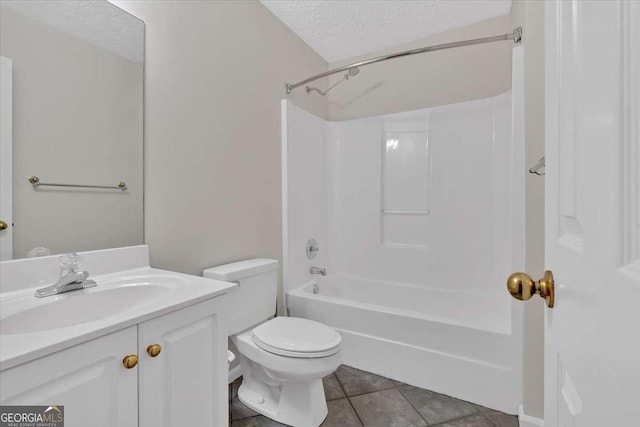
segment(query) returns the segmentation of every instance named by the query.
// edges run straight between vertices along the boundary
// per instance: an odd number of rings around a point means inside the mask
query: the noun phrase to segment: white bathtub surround
[[[410,112],[343,122],[325,122],[284,100],[283,107],[285,183],[284,196],[285,224],[285,273],[288,290],[307,282],[310,263],[306,259],[305,248],[308,238],[316,238],[321,249],[312,264],[319,267],[329,266],[330,273],[385,281],[464,290],[495,290],[518,256],[513,250],[513,241],[519,231],[512,217],[519,195],[513,190],[518,184],[522,170],[512,167],[521,153],[511,140],[511,94],[507,93],[494,98]]]
[[[327,138],[332,130],[326,121],[297,107],[289,101],[283,100],[281,106],[282,119],[283,219],[283,278],[285,283],[304,284],[308,281],[310,266],[325,267],[329,264],[329,247],[327,213],[327,206],[329,202],[327,171]],[[318,251],[312,262],[306,256],[307,241],[312,238],[317,241]],[[288,288],[285,284],[285,301]]]
[[[330,124],[335,129],[327,142],[328,212],[329,255],[333,271],[343,275],[452,290],[497,290],[497,283],[502,284],[512,262],[512,213],[513,149],[511,141],[511,94],[506,93],[497,97],[409,112]]]
[[[344,364],[513,414],[521,403],[522,308],[510,299],[504,288],[505,279],[512,272],[524,268],[524,232],[523,191],[525,168],[523,158],[521,78],[514,73],[514,91],[489,98],[402,113],[341,122],[327,122],[283,101],[283,131],[285,284],[289,314],[316,320],[338,329],[343,337]],[[321,249],[312,263],[304,256],[307,239],[315,237]],[[308,275],[309,266],[326,267],[329,274],[326,278]],[[319,284],[319,294],[313,294],[313,284]]]

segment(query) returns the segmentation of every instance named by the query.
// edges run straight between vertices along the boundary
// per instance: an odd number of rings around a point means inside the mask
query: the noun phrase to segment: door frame
[[[0,231],[0,261],[6,261],[13,259],[13,225],[12,162],[12,123],[12,102],[13,98],[12,87],[12,60],[6,57],[0,56],[0,219],[8,223],[9,227],[5,230]]]

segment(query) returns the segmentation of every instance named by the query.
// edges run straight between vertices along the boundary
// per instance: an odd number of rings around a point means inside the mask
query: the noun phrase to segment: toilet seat
[[[341,335],[333,329],[318,322],[306,319],[290,317],[277,317],[253,329],[253,342],[262,349],[268,352],[282,356],[298,358],[316,358],[329,356],[338,352],[341,341]]]

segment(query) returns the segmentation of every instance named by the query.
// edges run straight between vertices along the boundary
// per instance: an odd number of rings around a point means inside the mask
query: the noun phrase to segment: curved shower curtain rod
[[[515,44],[522,42],[522,27],[517,27],[510,33],[494,36],[468,40],[448,43],[408,50],[357,62],[327,71],[293,84],[287,83],[285,85],[287,94],[289,94],[295,89],[310,82],[335,74],[379,62],[406,56],[441,50],[479,44],[489,43],[508,40],[513,40]]]

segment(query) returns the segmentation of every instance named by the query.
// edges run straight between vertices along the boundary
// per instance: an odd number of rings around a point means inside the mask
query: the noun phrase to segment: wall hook
[[[536,165],[529,169],[529,172],[540,176],[544,176],[545,174],[545,158],[544,156],[540,158],[540,159]]]

